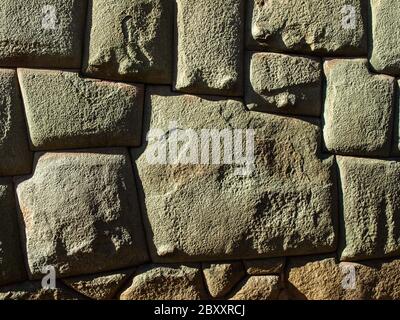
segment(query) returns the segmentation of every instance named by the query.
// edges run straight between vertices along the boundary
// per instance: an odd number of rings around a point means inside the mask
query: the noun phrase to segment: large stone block
[[[372,46],[370,61],[371,65],[377,72],[395,75],[400,75],[400,51],[398,44],[400,41],[400,2],[395,0],[371,0],[371,6],[372,36],[371,38]]]
[[[367,15],[367,1],[361,0],[248,0],[246,40],[248,48],[254,50],[265,49],[269,51],[285,51],[322,54],[351,55],[367,55],[367,33],[366,29]]]
[[[322,158],[319,144],[321,134],[317,120],[310,122],[303,120],[247,111],[242,103],[236,100],[222,100],[215,97],[202,97],[175,94],[167,87],[148,87],[146,99],[144,140],[148,135],[148,142],[143,141],[144,147],[131,150],[136,165],[138,185],[145,218],[148,240],[153,261],[160,262],[195,261],[211,261],[260,258],[274,256],[296,255],[335,251],[336,245],[336,192],[334,162],[332,157]],[[235,132],[236,148],[229,144],[229,140],[233,138]],[[174,151],[176,141],[179,147]],[[233,159],[228,156],[235,152]]]
[[[89,17],[83,70],[86,74],[100,78],[128,81],[136,81],[150,83],[168,84],[172,83],[173,23],[173,0],[89,0]]]
[[[241,96],[243,91],[242,85],[243,71],[243,46],[244,0],[177,0],[177,70],[175,88],[179,91],[201,94],[213,94],[235,96]]]
[[[143,99],[143,86],[108,82],[81,78],[78,73],[73,72],[50,70],[18,69],[26,112],[26,116],[29,129],[32,149],[39,150],[115,146],[139,146],[141,138]]]
[[[251,53],[248,57],[248,65],[245,94],[245,101],[249,109],[253,111],[261,111],[275,113],[315,116],[319,118],[322,107],[322,65],[320,59],[312,58],[303,56],[287,55],[275,53]]]
[[[63,277],[108,271],[138,265],[147,261],[147,255],[132,169],[129,163],[129,156],[125,149],[97,149],[36,154],[34,172],[32,176],[18,178],[16,190],[21,213],[20,220],[26,242],[27,259],[30,277],[34,279],[42,277],[41,271],[44,266],[54,266],[58,276]]]
[[[349,59],[339,60],[335,59],[325,62],[324,69],[327,79],[327,88],[324,115],[324,139],[327,150],[333,153],[347,155],[372,156],[388,156],[390,151],[393,129],[394,100],[395,84],[394,78],[384,75],[372,75],[368,69],[368,61],[364,59]]]
[[[36,0],[32,1],[20,0],[3,0],[0,9],[0,66],[21,67],[80,68],[81,63],[83,36],[85,24],[87,1],[83,0]]]
[[[0,69],[0,158],[0,176],[8,176],[26,174],[30,173],[32,166],[32,154],[29,149],[28,138],[22,101],[18,87],[18,82],[16,70]]]
[[[341,254],[341,259],[347,261],[378,258],[400,254],[400,192],[398,187],[400,180],[400,163],[396,161],[346,157],[337,157],[343,194],[344,248]]]

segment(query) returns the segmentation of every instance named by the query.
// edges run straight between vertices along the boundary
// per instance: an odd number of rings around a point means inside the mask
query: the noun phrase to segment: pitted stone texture
[[[123,285],[130,276],[132,276],[135,270],[133,269],[128,269],[115,272],[102,274],[83,276],[76,277],[63,279],[63,282],[69,287],[87,297],[92,299],[99,300],[109,300],[114,298],[118,291]]]
[[[200,265],[195,264],[183,265],[161,265],[153,264],[151,265],[143,266],[138,269],[132,281],[120,295],[120,300],[191,300],[206,299],[207,295],[205,290],[201,273]]]
[[[243,63],[243,50],[244,0],[177,0],[177,71],[175,85],[176,90],[186,92],[198,94],[214,94],[232,96],[241,96],[243,91],[242,85]]]
[[[0,158],[0,176],[5,176],[18,175],[30,173],[32,166],[32,154],[29,149],[28,138],[21,96],[18,87],[18,82],[16,70],[0,69]]]
[[[108,82],[81,78],[78,73],[62,71],[23,69],[18,70],[26,112],[26,116],[29,129],[32,148],[36,150],[46,150],[74,148],[117,146],[139,146],[141,138],[143,103],[143,86]]]
[[[367,1],[361,0],[248,0],[247,32],[247,47],[253,50],[266,49],[270,51],[284,51],[335,55],[367,55],[367,32],[366,28],[367,12]]]
[[[324,69],[327,79],[327,89],[324,114],[324,134],[325,146],[329,152],[345,155],[368,156],[388,156],[390,151],[392,134],[395,83],[394,78],[388,76],[371,74],[368,69],[368,61],[364,59],[349,59],[339,60],[335,59],[325,62]]]
[[[344,248],[341,254],[341,259],[347,261],[387,257],[400,254],[400,192],[398,187],[400,180],[400,163],[396,161],[391,161],[361,158],[343,157],[338,156],[337,160],[340,172],[343,196],[343,209],[345,237],[344,242]]]
[[[280,257],[282,258],[275,258],[256,260],[246,260],[244,261],[244,265],[248,274],[253,275],[262,275],[275,274],[279,274],[282,272],[285,265],[285,258]]]
[[[82,46],[87,4],[86,0],[3,0],[0,9],[0,65],[10,67],[22,67],[73,68],[81,68]]]
[[[278,54],[279,53],[249,53],[248,64],[249,68],[245,92],[245,101],[249,109],[253,111],[261,111],[275,113],[315,116],[319,117],[321,112],[322,102],[322,65],[320,59],[302,56]]]
[[[17,193],[21,215],[21,228],[25,232],[27,256],[30,277],[34,279],[42,278],[41,269],[45,266],[54,266],[58,276],[63,277],[109,271],[141,264],[147,260],[146,246],[143,234],[133,175],[126,149],[97,149],[52,153],[36,153],[33,176],[17,178]]]
[[[229,300],[278,300],[281,289],[280,280],[279,276],[252,276],[244,280],[240,286],[238,290]]]
[[[400,76],[400,51],[397,44],[400,42],[400,2],[395,0],[371,0],[372,39],[372,50],[370,60],[372,67],[379,73],[385,73]]]
[[[0,178],[0,285],[21,281],[26,279],[26,273],[25,273],[23,257],[21,251],[20,239],[18,227],[17,214],[15,203],[14,190],[12,180],[8,178]]]
[[[131,150],[136,165],[138,186],[145,217],[144,221],[152,258],[154,262],[214,261],[261,258],[277,256],[309,254],[317,252],[330,252],[335,250],[336,200],[335,174],[332,157],[322,159],[319,152],[320,130],[317,121],[312,122],[266,114],[248,112],[240,101],[175,94],[167,87],[147,87],[144,139],[150,130],[149,143],[143,142],[144,147]],[[215,129],[217,134],[226,129],[254,129],[254,140],[246,131],[242,131],[242,138],[248,134],[248,144],[245,140],[241,151],[247,156],[247,171],[237,158],[237,162],[229,165],[227,159],[219,159],[221,164],[210,164],[210,160],[216,153],[205,147],[207,157],[187,159],[185,147],[196,146],[195,139],[190,145],[186,130],[190,128],[199,136],[202,129]],[[167,165],[164,159],[152,159],[167,143],[172,144],[175,134],[186,143],[179,150],[178,164],[172,163],[173,151],[169,152]],[[250,144],[254,141],[254,171],[252,167]],[[223,146],[215,134],[216,150]],[[211,140],[207,136],[202,138],[204,145]]]
[[[89,0],[89,28],[86,41],[84,64],[84,72],[88,75],[100,78],[128,81],[134,81],[150,83],[168,84],[172,83],[173,21],[173,0]]]
[[[245,273],[242,262],[231,262],[233,263],[217,264],[203,263],[202,267],[207,286],[210,293],[213,298],[221,298],[228,294],[231,290],[238,282],[244,278]]]

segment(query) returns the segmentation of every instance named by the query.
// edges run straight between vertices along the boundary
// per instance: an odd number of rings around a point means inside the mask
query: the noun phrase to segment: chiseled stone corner
[[[122,292],[119,298],[122,300],[196,300],[208,298],[201,273],[201,268],[199,264],[176,265],[166,265],[152,264],[140,267],[137,271],[131,283],[127,284],[126,288]]]
[[[252,276],[248,277],[239,285],[239,289],[230,297],[230,300],[278,300],[280,295],[281,287],[281,282],[279,276],[270,276]]]
[[[258,0],[249,0],[247,11],[246,41],[248,49],[255,50],[265,49],[270,50],[325,54],[347,55],[351,56],[367,54],[367,1],[361,0]]]
[[[389,156],[392,142],[394,106],[395,79],[389,76],[371,74],[368,69],[368,61],[364,59],[335,59],[324,62],[324,69],[327,79],[327,85],[324,115],[324,127],[323,131],[326,150],[332,153],[345,155],[364,156]]]
[[[17,75],[15,70],[7,69],[0,69],[0,156],[0,176],[8,176],[26,174],[30,173],[32,168],[32,161],[33,157],[29,148],[28,137],[22,101],[18,85]]]
[[[144,85],[134,85],[122,83],[118,83],[81,78],[77,72],[50,70],[18,69],[18,75],[20,80],[32,148],[36,150],[46,150],[77,148],[119,146],[139,146],[141,139]]]
[[[241,101],[179,94],[171,92],[170,87],[147,87],[143,138],[149,137],[148,142],[143,141],[143,148],[131,149],[147,233],[150,253],[154,262],[168,262],[215,261],[264,258],[291,255],[311,254],[317,252],[331,252],[336,249],[337,199],[336,175],[333,157],[323,158],[320,152],[321,133],[317,120],[310,121],[267,114],[248,112]],[[241,150],[246,157],[244,162],[238,161],[230,164],[223,159],[217,159],[220,164],[212,164],[199,151],[197,159],[185,156],[188,138],[195,133],[201,144],[201,130],[211,128],[220,133],[232,129],[242,130],[242,138],[247,137]],[[163,154],[162,146],[173,143],[175,134],[186,142],[186,147],[177,150],[180,155],[175,164],[171,160],[176,158],[171,150],[165,160],[152,155]],[[224,144],[220,143],[216,148],[222,157]],[[254,161],[251,160],[251,145],[253,141],[254,147]],[[205,154],[212,158],[211,148],[206,149]],[[253,129],[253,137],[246,129]],[[246,163],[247,170],[239,170]],[[209,141],[206,134],[203,143]]]
[[[262,53],[258,52],[248,54],[248,66],[245,91],[245,101],[249,110],[284,114],[313,116],[320,117],[322,106],[322,64],[320,59],[303,56],[279,54],[280,53]]]
[[[198,94],[210,94],[232,96],[241,96],[243,92],[243,50],[244,16],[244,0],[177,0],[177,53],[175,89],[179,91]]]
[[[36,153],[33,176],[16,178],[16,189],[20,211],[20,220],[26,242],[27,259],[30,278],[37,279],[42,277],[41,269],[46,266],[53,266],[59,277],[64,277],[102,272],[134,266],[146,262],[148,258],[132,170],[128,153],[125,149],[117,148],[113,149],[98,149],[45,153]]]
[[[87,75],[101,78],[128,81],[134,81],[157,84],[168,84],[172,83],[173,45],[173,33],[174,1],[168,0],[89,0],[89,28],[87,32],[83,70]]]
[[[400,196],[399,186],[400,178],[400,163],[397,161],[347,157],[337,156],[337,162],[339,167],[341,184],[343,196],[343,219],[344,223],[343,248],[341,255],[341,260],[348,261],[353,261],[386,257],[400,254],[400,221],[399,216],[400,206],[399,202]]]
[[[85,24],[87,0],[37,0],[33,1],[19,0],[3,0],[0,9],[0,65],[10,67],[22,67],[71,68],[81,68],[82,47]]]
[[[396,76],[400,75],[400,50],[398,45],[400,41],[400,2],[395,0],[371,0],[371,21],[372,27],[371,48],[372,46],[370,61],[371,65],[377,72],[390,74]]]
[[[13,183],[11,178],[0,178],[0,285],[4,285],[10,283],[22,281],[26,279],[27,277],[24,266],[23,256],[21,250],[20,237],[18,228],[17,213],[15,202]]]

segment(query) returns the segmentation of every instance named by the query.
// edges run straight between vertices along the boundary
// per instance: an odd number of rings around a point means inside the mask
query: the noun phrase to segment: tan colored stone
[[[245,260],[244,263],[246,270],[249,275],[260,275],[279,274],[283,271],[285,264],[285,258],[269,258],[271,259],[249,260]]]
[[[279,298],[280,290],[281,290],[280,279],[278,276],[251,276],[244,280],[237,291],[229,300],[276,300]]]

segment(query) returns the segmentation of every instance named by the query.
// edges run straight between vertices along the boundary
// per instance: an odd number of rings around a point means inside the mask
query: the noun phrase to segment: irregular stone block
[[[21,281],[27,278],[24,266],[24,262],[21,249],[17,218],[17,211],[15,205],[14,190],[12,180],[7,178],[0,178],[0,285]]]
[[[89,29],[87,34],[83,69],[86,74],[98,78],[151,83],[168,84],[172,83],[173,23],[173,0],[89,0]]]
[[[214,94],[232,96],[241,96],[243,92],[242,84],[243,65],[243,47],[244,1],[240,0],[177,0],[177,71],[175,85],[176,90],[186,92],[200,94]]]
[[[250,110],[255,111],[299,115],[306,115],[319,117],[322,109],[322,67],[320,59],[312,58],[303,56],[287,55],[275,53],[251,53],[248,58],[248,63],[249,67],[245,93],[245,102]]]
[[[0,69],[0,155],[0,176],[8,176],[26,174],[30,173],[32,168],[32,162],[33,156],[29,149],[28,138],[21,96],[18,87],[18,82],[16,70]]]
[[[245,260],[244,263],[246,270],[246,272],[250,275],[260,275],[279,274],[282,272],[285,265],[285,258],[283,257],[277,257],[279,258],[275,258],[256,260]]]
[[[400,192],[398,186],[400,179],[400,163],[396,161],[391,161],[371,159],[346,157],[337,157],[343,194],[343,215],[345,236],[344,241],[344,247],[341,253],[341,260],[347,261],[378,258],[400,254]]]
[[[367,156],[388,156],[390,152],[392,133],[395,83],[394,78],[388,76],[371,74],[368,69],[368,61],[364,59],[349,59],[339,60],[335,59],[325,62],[324,69],[327,79],[327,88],[324,115],[324,135],[325,145],[328,151],[337,154]]]
[[[3,0],[0,9],[0,61],[0,66],[17,67],[76,68],[80,68],[81,63],[83,36],[87,4],[86,0],[37,0],[33,1],[19,0]]]
[[[400,51],[398,48],[398,44],[400,41],[400,2],[395,0],[371,0],[371,13],[372,35],[371,39],[372,45],[370,63],[376,72],[391,74],[396,76],[400,75]]]
[[[248,0],[246,40],[248,49],[257,50],[264,49],[270,51],[284,51],[323,54],[329,54],[354,56],[367,54],[367,2],[362,0],[292,0],[288,1],[276,0]]]
[[[18,72],[20,79],[32,147],[35,150],[43,150],[114,146],[140,146],[141,136],[143,101],[143,86],[108,82],[80,78],[78,73],[72,72],[49,70],[19,69]]]
[[[233,263],[217,264],[203,263],[202,267],[205,279],[210,293],[213,298],[221,298],[228,294],[233,287],[245,276],[245,273],[242,262],[231,262]]]
[[[333,157],[321,157],[319,143],[321,135],[317,119],[310,122],[304,120],[259,113],[248,112],[240,101],[175,94],[167,87],[148,87],[146,91],[145,124],[143,148],[131,149],[137,172],[137,179],[152,260],[156,262],[214,261],[263,258],[279,256],[308,254],[334,251],[336,246],[336,182]],[[229,144],[234,137],[240,143]]]
[[[281,288],[280,284],[280,280],[278,276],[252,276],[244,280],[239,289],[229,300],[278,300]]]
[[[46,266],[53,266],[60,277],[64,277],[108,271],[138,265],[147,261],[147,255],[132,169],[129,164],[129,157],[125,149],[97,149],[35,154],[35,168],[32,176],[18,178],[16,191],[21,212],[21,227],[24,231],[30,277],[33,279],[42,278],[41,269]]]
[[[191,300],[206,299],[207,295],[205,290],[201,273],[200,265],[193,264],[187,265],[160,265],[155,264],[140,267],[137,271],[132,281],[120,295],[120,300]]]

